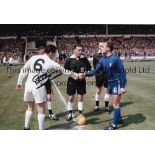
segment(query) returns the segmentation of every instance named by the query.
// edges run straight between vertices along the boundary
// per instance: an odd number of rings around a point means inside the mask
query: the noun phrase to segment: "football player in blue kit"
[[[107,79],[108,83],[108,92],[111,96],[113,106],[114,110],[114,114],[113,121],[104,129],[107,130],[112,130],[117,129],[117,124],[119,123],[123,123],[123,121],[121,115],[120,105],[121,95],[122,94],[126,93],[126,84],[127,80],[126,79],[126,75],[123,64],[120,58],[116,55],[112,54],[113,49],[113,45],[112,41],[108,40],[107,42],[106,40],[101,48],[101,52],[105,55],[105,58],[102,58],[99,62],[95,70],[90,71],[84,74],[81,74],[80,78],[83,78],[84,76],[89,77],[97,75],[101,69],[103,70]]]

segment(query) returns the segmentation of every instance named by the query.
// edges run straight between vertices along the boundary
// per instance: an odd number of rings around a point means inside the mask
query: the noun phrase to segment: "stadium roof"
[[[1,24],[0,27],[0,36],[17,35],[32,35],[37,34],[42,35],[39,33],[46,34],[54,35],[71,34],[76,34],[74,35],[83,34],[97,34],[95,35],[102,34],[106,34],[107,30],[108,32],[108,34],[155,34],[155,25],[113,25],[99,24]]]

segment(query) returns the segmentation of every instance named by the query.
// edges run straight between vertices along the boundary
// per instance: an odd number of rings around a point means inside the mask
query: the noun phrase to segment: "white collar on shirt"
[[[101,53],[100,49],[97,54],[101,54]]]

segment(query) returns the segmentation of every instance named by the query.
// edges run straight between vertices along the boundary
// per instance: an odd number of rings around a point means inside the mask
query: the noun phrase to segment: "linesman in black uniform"
[[[81,79],[75,80],[74,79],[69,77],[67,82],[67,86],[68,102],[68,108],[69,114],[67,120],[67,121],[71,121],[72,120],[74,116],[73,115],[73,107],[74,97],[77,92],[78,100],[78,108],[79,114],[82,114],[84,109],[83,98],[84,94],[86,94],[86,81],[85,79],[79,80]],[[71,57],[66,59],[65,63],[64,68],[72,71],[78,73],[83,73],[87,71],[91,70],[91,66],[87,58],[83,56],[82,57],[83,47],[82,45],[75,45],[74,49],[74,53]]]
[[[103,70],[101,70],[99,75],[98,75],[95,77],[96,81],[96,91],[95,98],[96,104],[94,110],[94,112],[96,112],[100,110],[99,107],[100,95],[102,91],[103,85],[104,87],[104,91],[105,95],[104,96],[105,106],[105,110],[106,112],[110,112],[109,103],[109,96],[107,88],[108,87],[108,83],[107,81]],[[93,65],[94,69],[95,69],[100,59],[104,57],[100,51],[101,51],[100,49],[103,45],[103,42],[99,42],[99,50],[98,53],[94,54],[93,59]]]

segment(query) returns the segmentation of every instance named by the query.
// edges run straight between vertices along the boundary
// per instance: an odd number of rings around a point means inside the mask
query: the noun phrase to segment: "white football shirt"
[[[64,69],[64,68],[57,63],[52,60],[47,56],[49,55],[44,54],[42,55],[36,55],[31,57],[25,64],[21,70],[19,75],[17,84],[23,85],[22,84],[22,83],[25,77],[28,76],[27,79],[26,84],[30,86],[30,87],[37,88],[41,86],[48,80],[48,75],[47,77],[48,70],[55,69],[56,71],[60,71],[65,75],[69,76],[75,79],[79,78],[78,77],[78,74]]]

